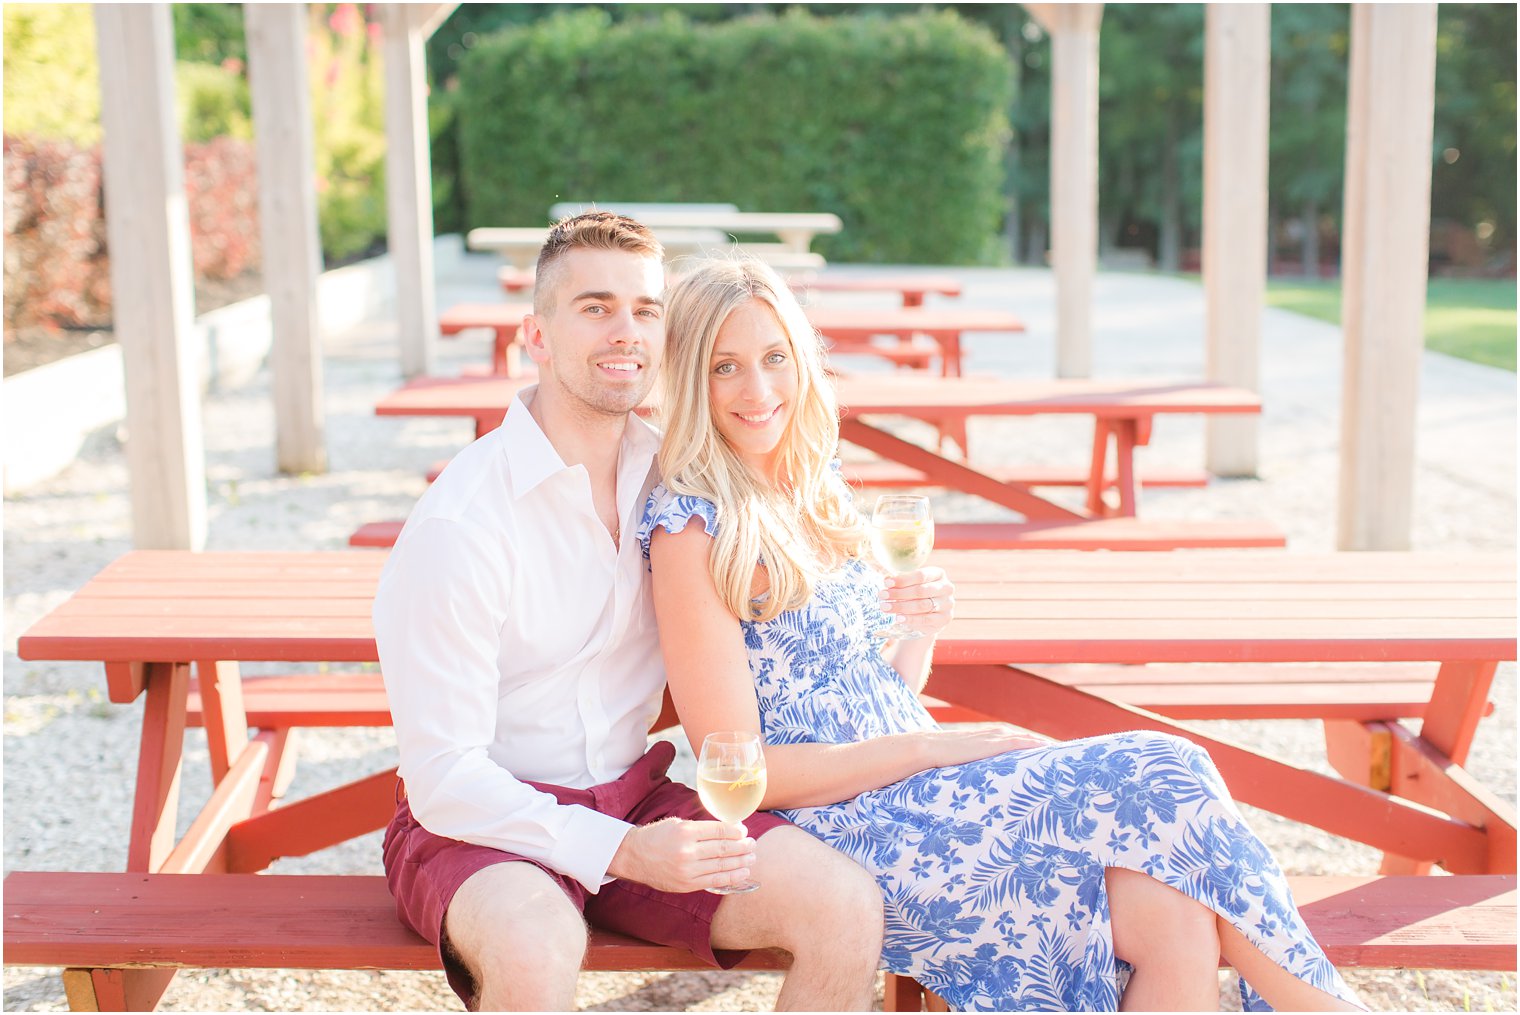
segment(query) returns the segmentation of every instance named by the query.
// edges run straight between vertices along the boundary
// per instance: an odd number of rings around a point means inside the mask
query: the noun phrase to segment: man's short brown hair
[[[553,308],[553,288],[559,283],[560,267],[566,254],[576,249],[620,250],[662,261],[664,254],[662,246],[647,226],[627,216],[605,211],[590,211],[562,219],[552,227],[538,257],[535,278],[534,313],[543,317]]]

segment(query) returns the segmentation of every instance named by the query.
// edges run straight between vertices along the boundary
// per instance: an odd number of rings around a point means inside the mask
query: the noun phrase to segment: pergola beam
[[[307,12],[306,4],[247,4],[244,9],[258,171],[263,273],[271,309],[272,342],[270,355],[278,468],[285,473],[318,473],[326,471],[321,345],[317,287],[322,263],[314,185],[315,154],[306,52]]]
[[[407,9],[412,26],[419,34],[422,40],[427,40],[457,7],[458,3],[415,3],[398,5]]]
[[[1437,12],[1435,4],[1352,4],[1351,36],[1342,250],[1342,318],[1344,353],[1338,547],[1357,550],[1402,550],[1411,546],[1415,436],[1428,260]]]
[[[438,337],[433,255],[433,227],[425,52],[424,39],[454,9],[452,4],[421,5],[391,3],[378,5],[383,32],[386,101],[388,246],[395,275],[396,309],[403,375],[411,377],[433,373]]]
[[[1260,382],[1260,341],[1266,277],[1270,55],[1270,16],[1268,4],[1209,4],[1206,9],[1205,42],[1203,252],[1206,317],[1207,376],[1211,380],[1257,392]],[[1214,417],[1207,420],[1207,466],[1218,476],[1253,476],[1258,468],[1257,417],[1242,416],[1230,418]]]
[[[174,103],[172,22],[167,3],[143,5],[101,4],[94,8],[102,98],[103,166],[111,270],[113,326],[123,357],[126,392],[126,438],[135,547],[156,549],[203,549],[206,540],[207,512],[198,364],[193,346],[193,282],[188,209],[184,189],[183,158]]]

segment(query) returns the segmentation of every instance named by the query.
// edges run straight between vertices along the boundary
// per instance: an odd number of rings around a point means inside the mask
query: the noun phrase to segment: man
[[[633,534],[653,477],[657,433],[631,413],[649,391],[664,348],[662,249],[647,228],[625,217],[595,211],[556,224],[539,256],[533,314],[523,322],[527,346],[541,381],[515,399],[500,428],[461,452],[416,506],[387,562],[375,601],[374,623],[398,741],[402,787],[385,843],[386,873],[403,921],[438,945],[451,984],[469,1007],[484,1010],[567,1010],[586,944],[586,923],[684,947],[715,965],[732,965],[750,947],[782,947],[795,957],[777,1004],[790,1010],[869,1008],[882,935],[881,901],[874,880],[849,860],[771,814],[757,814],[744,826],[711,821],[691,790],[664,777],[674,751],[668,743],[646,750],[648,728],[660,709],[664,678],[642,553]],[[719,895],[704,891],[744,882],[752,873],[763,887],[749,894]]]

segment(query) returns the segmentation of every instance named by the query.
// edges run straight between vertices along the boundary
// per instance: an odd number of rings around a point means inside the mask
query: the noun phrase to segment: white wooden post
[[[1092,371],[1091,304],[1097,257],[1097,163],[1099,30],[1103,6],[1100,2],[1065,4],[1024,4],[1025,8],[1039,21],[1051,38],[1051,257],[1057,284],[1057,375],[1061,377],[1089,377]]]
[[[321,261],[314,182],[315,156],[306,54],[307,12],[306,4],[247,4],[244,10],[258,165],[263,271],[271,306],[272,340],[270,357],[275,417],[277,466],[285,473],[322,472],[326,469],[321,347],[317,295]]]
[[[433,253],[433,227],[425,52],[423,22],[433,5],[386,3],[379,6],[384,35],[387,153],[388,248],[395,275],[396,309],[403,375],[411,377],[433,372],[438,340]]]
[[[168,4],[101,4],[94,7],[104,127],[103,165],[111,271],[114,330],[123,354],[126,394],[127,451],[135,547],[158,549],[204,549],[207,517],[198,361],[193,346],[193,276],[182,151],[175,112],[173,31]]]
[[[1410,548],[1416,417],[1428,260],[1437,10],[1434,4],[1352,4],[1352,13],[1342,263],[1344,361],[1338,546],[1342,549],[1397,550]]]
[[[1268,4],[1210,4],[1206,8],[1204,123],[1203,271],[1206,305],[1207,376],[1212,380],[1255,391],[1259,387],[1260,339],[1266,275],[1270,53],[1270,17]],[[1255,476],[1258,464],[1257,416],[1210,417],[1207,422],[1207,467],[1217,475]]]

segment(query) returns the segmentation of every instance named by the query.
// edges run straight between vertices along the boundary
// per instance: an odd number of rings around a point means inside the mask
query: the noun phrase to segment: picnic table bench
[[[179,968],[440,969],[434,947],[398,923],[383,877],[243,874],[187,875],[16,872],[5,878],[5,962],[16,965],[64,965],[67,995],[74,1010],[144,1010],[150,1008],[142,980],[164,980]],[[1310,930],[1336,965],[1374,967],[1415,966],[1478,970],[1514,968],[1515,877],[1494,875],[1457,878],[1385,877],[1295,877],[1288,880]],[[708,968],[684,951],[597,929],[591,935],[584,968],[602,971],[695,970]],[[921,993],[910,979],[894,976],[887,992],[885,1011],[920,1010]],[[737,969],[780,970],[789,967],[789,956],[778,950],[752,951]]]
[[[905,272],[900,274],[857,276],[834,274],[795,274],[788,280],[794,291],[860,293],[878,292],[899,295],[903,308],[922,307],[928,294],[959,298],[962,292],[962,283],[953,276],[921,272]]]
[[[1006,311],[951,306],[882,308],[857,308],[810,306],[804,308],[810,322],[828,341],[832,350],[842,353],[861,353],[901,360],[912,366],[925,356],[932,355],[940,359],[942,377],[960,377],[963,373],[963,335],[975,333],[1017,333],[1025,331],[1025,324],[1018,316]],[[897,345],[880,346],[872,343],[877,336],[891,336],[897,338]]]
[[[1343,917],[1309,920],[1337,962],[1514,968],[1513,880],[1480,878],[1515,870],[1514,812],[1461,770],[1499,661],[1515,658],[1514,559],[1390,553],[1289,555],[1199,553],[1180,557],[935,552],[958,585],[958,616],[941,639],[929,691],[967,716],[989,715],[1061,737],[1140,727],[1177,733],[1208,748],[1237,798],[1388,851],[1391,866],[1440,863],[1458,878],[1296,879],[1299,901],[1333,900]],[[324,910],[319,882],[260,878],[251,897],[232,878],[383,826],[393,806],[394,770],[272,809],[271,785],[289,762],[274,712],[236,665],[242,660],[372,662],[376,656],[369,608],[384,555],[350,551],[299,554],[136,551],[118,560],[22,636],[17,653],[24,659],[94,659],[104,662],[111,701],[146,700],[126,874],[12,874],[6,883],[6,962],[70,966],[71,1001],[151,1006],[171,974],[140,965],[417,967],[433,953],[400,933],[378,880],[344,876],[332,882],[338,900]],[[1319,662],[1359,663],[1358,673],[1396,662],[1436,666],[1419,732],[1352,714],[1326,733],[1341,780],[1177,727],[1164,716],[1102,695],[1102,678],[1074,687],[1042,675],[1041,667],[1200,663],[1280,665],[1288,676]],[[214,789],[182,840],[174,842],[175,802],[193,664],[197,668],[200,720],[206,726]],[[898,977],[889,983],[889,1005],[911,1005],[917,986]],[[591,961],[621,962],[613,942],[600,937]],[[645,952],[640,961],[671,969],[690,959]],[[192,875],[150,887],[144,874]]]

